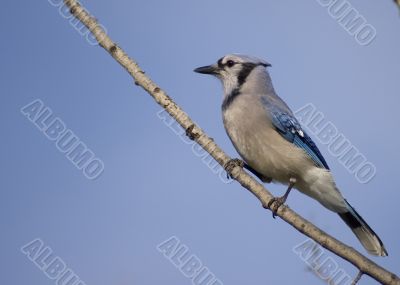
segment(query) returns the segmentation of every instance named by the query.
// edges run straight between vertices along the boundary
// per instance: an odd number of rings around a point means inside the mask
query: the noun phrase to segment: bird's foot
[[[230,179],[232,178],[231,173],[235,167],[239,167],[243,168],[245,164],[244,163],[243,161],[237,158],[233,159],[230,159],[224,166],[224,168],[227,173],[227,178]]]
[[[291,190],[297,181],[296,178],[290,178],[289,181],[289,185],[284,195],[280,197],[273,197],[269,202],[267,205],[267,208],[271,209],[273,218],[275,219],[276,217],[277,212],[280,206],[282,206],[286,201]]]
[[[286,200],[286,197],[284,196],[280,197],[273,197],[269,202],[267,205],[267,208],[271,209],[272,213],[272,216],[275,220],[277,212],[280,206],[284,204]]]

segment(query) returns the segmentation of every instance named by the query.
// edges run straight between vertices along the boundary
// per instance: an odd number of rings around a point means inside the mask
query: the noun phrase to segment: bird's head
[[[197,68],[194,71],[198,73],[211,75],[215,76],[222,81],[226,93],[230,93],[233,89],[239,88],[245,83],[247,78],[253,70],[259,67],[266,68],[264,67],[272,66],[267,62],[258,58],[250,56],[237,54],[230,54],[221,58],[214,64]]]

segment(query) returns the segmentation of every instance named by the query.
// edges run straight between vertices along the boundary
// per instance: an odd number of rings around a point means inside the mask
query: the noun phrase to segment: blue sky
[[[177,126],[168,126],[156,115],[161,109],[143,90],[135,86],[131,78],[103,49],[92,45],[47,1],[21,3],[10,1],[4,3],[0,26],[3,39],[0,70],[2,81],[0,88],[3,100],[1,105],[2,157],[0,164],[2,173],[0,207],[1,239],[0,284],[56,284],[19,250],[24,245],[39,238],[86,284],[191,284],[191,280],[183,275],[156,247],[174,235],[224,284],[325,284],[306,269],[306,265],[292,249],[307,239],[279,219],[273,220],[270,213],[262,208],[257,200],[235,182],[225,183],[206,166],[195,147],[182,141]],[[311,132],[330,166],[341,191],[383,240],[390,257],[371,259],[400,275],[398,168],[400,136],[398,132],[399,80],[400,66],[398,61],[400,20],[398,12],[392,1],[351,1],[352,5],[376,31],[376,38],[368,45],[361,45],[316,1],[268,1],[254,0],[245,2],[217,1],[186,2],[182,1],[106,1],[82,2],[106,28],[110,36],[231,156],[238,156],[223,129],[220,110],[222,91],[218,81],[192,72],[195,67],[212,63],[225,54],[236,52],[254,55],[265,59],[273,65],[270,70],[276,91],[295,111],[311,102],[376,168],[376,176],[367,183],[361,184]],[[104,164],[104,170],[96,180],[89,179],[20,110],[34,100],[41,100]],[[289,196],[289,206],[335,237],[366,254],[354,236],[337,216],[302,194],[295,192]],[[356,276],[356,269],[332,254],[326,253],[350,276]],[[277,196],[286,189],[279,185],[266,185]],[[360,284],[376,284],[370,277],[363,277]]]

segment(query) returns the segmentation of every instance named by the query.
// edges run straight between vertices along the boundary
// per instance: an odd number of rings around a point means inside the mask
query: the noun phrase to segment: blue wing
[[[324,158],[318,148],[309,136],[302,130],[301,126],[295,117],[287,112],[281,109],[271,105],[267,100],[262,100],[264,105],[268,110],[271,115],[272,122],[276,129],[282,136],[284,138],[298,147],[304,150],[306,153],[313,161],[318,167],[324,168],[329,170],[329,166],[327,164]]]

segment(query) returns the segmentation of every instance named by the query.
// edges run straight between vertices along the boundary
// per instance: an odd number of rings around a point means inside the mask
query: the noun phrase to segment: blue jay
[[[244,161],[244,166],[264,182],[277,182],[288,186],[286,193],[281,197],[273,199],[269,205],[274,214],[285,201],[291,189],[294,188],[316,200],[328,209],[338,214],[351,229],[364,247],[371,254],[379,256],[387,256],[387,252],[382,242],[378,236],[348,202],[344,198],[336,186],[328,165],[318,148],[301,126],[286,103],[275,93],[267,68],[271,65],[267,62],[247,55],[230,54],[223,57],[215,64],[196,68],[194,72],[216,76],[223,84],[224,94],[222,106],[223,123],[226,131],[235,148]]]

